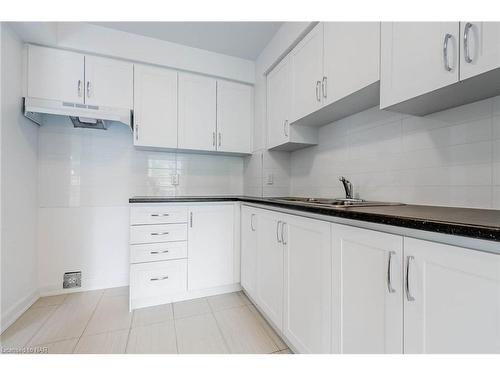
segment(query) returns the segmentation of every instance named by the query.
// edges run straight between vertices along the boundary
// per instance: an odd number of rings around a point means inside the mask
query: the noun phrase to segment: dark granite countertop
[[[129,200],[130,203],[154,203],[177,202],[207,202],[238,201],[262,204],[317,214],[389,225],[434,232],[468,237],[485,240],[500,241],[500,210],[414,205],[403,205],[356,207],[320,207],[306,203],[277,201],[273,198],[265,198],[245,196],[186,196],[184,197],[134,197]]]

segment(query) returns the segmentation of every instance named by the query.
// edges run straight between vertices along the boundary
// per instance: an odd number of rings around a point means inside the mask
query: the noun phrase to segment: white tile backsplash
[[[353,182],[355,195],[366,199],[388,201],[401,201],[406,203],[488,208],[500,208],[500,97],[485,100],[422,117],[402,115],[373,108],[320,128],[318,145],[291,153],[290,182],[290,194],[302,196],[339,197],[345,195],[337,176],[344,175]]]

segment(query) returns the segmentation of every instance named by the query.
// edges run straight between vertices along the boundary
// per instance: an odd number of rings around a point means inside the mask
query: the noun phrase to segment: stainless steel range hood
[[[42,123],[40,114],[48,114],[53,115],[68,116],[75,127],[97,129],[105,130],[110,122],[122,123],[132,129],[132,111],[128,109],[124,109],[67,102],[33,98],[24,98],[24,107],[23,111],[25,116],[39,125]]]

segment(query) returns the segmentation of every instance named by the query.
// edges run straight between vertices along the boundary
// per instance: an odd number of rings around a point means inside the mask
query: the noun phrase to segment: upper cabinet
[[[225,152],[252,153],[253,117],[253,90],[252,86],[221,80],[217,80],[217,150]]]
[[[449,85],[459,81],[458,45],[459,27],[458,22],[396,22],[382,24],[381,85],[381,108],[385,108],[395,104]]]
[[[130,109],[133,107],[133,64],[117,60],[93,56],[85,56],[85,104]]]
[[[216,93],[217,81],[213,78],[187,73],[179,73],[179,148],[184,149],[207,151],[212,151],[216,150],[216,110],[217,110]]]
[[[27,79],[27,96],[34,98],[53,100],[92,105],[132,109],[133,105],[133,64],[117,60],[85,55],[61,50],[29,45],[28,50]]]
[[[30,45],[27,52],[27,97],[61,101],[65,101],[84,104],[84,87],[85,83],[84,74],[85,70],[84,65],[84,55],[72,52],[61,50]]]
[[[172,148],[177,148],[177,71],[141,65],[134,65],[134,145],[138,146]]]
[[[324,22],[315,26],[275,68],[267,74],[268,149],[293,150],[318,143],[316,127],[326,124],[379,104],[379,67],[380,45],[380,23],[372,22],[360,23]]]
[[[390,22],[382,24],[381,45],[381,75],[380,108],[416,115],[423,115],[479,100],[500,94],[500,22]]]

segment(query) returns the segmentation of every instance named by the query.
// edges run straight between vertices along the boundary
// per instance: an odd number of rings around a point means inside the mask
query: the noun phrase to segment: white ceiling
[[[255,60],[282,24],[282,22],[92,22],[93,24],[132,33],[185,45],[245,59]]]

